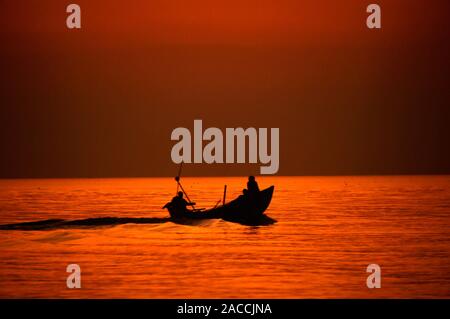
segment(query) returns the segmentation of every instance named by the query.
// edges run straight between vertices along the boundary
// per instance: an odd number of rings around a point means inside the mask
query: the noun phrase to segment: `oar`
[[[180,180],[181,176],[182,166],[183,162],[181,162],[180,165],[179,169],[178,174],[175,178],[175,179],[177,183],[177,193],[176,193],[177,195],[180,187],[183,193],[186,197],[189,202],[191,202],[191,201],[188,195],[185,191],[182,185],[181,184]],[[195,205],[190,205],[193,207],[194,211],[197,211],[197,208],[196,210]]]
[[[183,187],[179,181],[179,178],[176,178],[177,183],[178,185],[181,189],[183,193],[186,197],[188,201],[189,202],[191,203],[192,202],[189,197],[187,193],[185,191]],[[195,211],[196,209],[194,204],[190,205],[192,206]]]

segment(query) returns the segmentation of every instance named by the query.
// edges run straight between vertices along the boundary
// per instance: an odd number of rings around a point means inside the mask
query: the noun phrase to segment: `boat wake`
[[[127,224],[160,224],[172,221],[170,217],[162,218],[130,218],[108,217],[104,217],[102,218],[92,218],[76,220],[51,219],[33,222],[16,223],[14,224],[0,225],[0,230],[50,230],[66,228],[91,228],[105,226],[113,226]]]
[[[144,218],[110,217],[103,217],[101,218],[92,218],[75,220],[53,219],[31,222],[16,223],[12,224],[0,225],[0,230],[31,230],[47,230],[83,228],[110,227],[127,224],[161,224],[169,222],[182,225],[193,226],[202,226],[206,220],[204,219],[198,219],[180,218],[174,219],[169,217],[159,218]],[[247,226],[267,226],[275,223],[276,221],[267,216],[264,215],[259,219],[250,223],[243,221],[229,221]]]

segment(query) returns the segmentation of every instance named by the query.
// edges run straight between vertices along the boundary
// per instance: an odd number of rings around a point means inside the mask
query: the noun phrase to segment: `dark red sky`
[[[82,30],[68,30],[65,25],[65,1],[0,1],[1,80],[0,99],[1,106],[0,177],[73,177],[174,175],[176,169],[170,158],[170,132],[178,126],[192,127],[194,119],[202,119],[206,127],[280,127],[280,175],[450,173],[450,95],[448,85],[449,65],[449,1],[326,1],[235,1],[178,0],[136,1],[74,1],[82,7]],[[258,172],[259,165],[204,165],[189,165],[184,172],[191,175],[238,175]],[[366,6],[373,2],[382,6],[382,30],[368,30],[365,25]]]

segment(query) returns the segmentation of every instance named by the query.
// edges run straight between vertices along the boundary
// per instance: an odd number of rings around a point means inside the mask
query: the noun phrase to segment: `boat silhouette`
[[[172,216],[184,216],[173,218],[176,219],[222,219],[226,221],[252,226],[263,225],[267,225],[275,223],[276,221],[264,214],[264,213],[269,206],[274,192],[274,186],[270,186],[264,190],[250,194],[242,195],[235,199],[225,204],[225,203],[217,207],[205,210],[194,209],[181,212],[177,211],[175,207],[169,203],[164,206]]]
[[[28,222],[0,225],[0,230],[51,230],[69,228],[84,228],[109,227],[126,224],[160,224],[170,222],[183,225],[200,225],[202,220],[219,219],[226,221],[248,226],[262,226],[274,224],[275,220],[264,214],[271,202],[274,190],[274,186],[270,186],[264,190],[240,196],[225,204],[225,193],[223,204],[209,209],[195,209],[183,211],[182,213],[174,211],[170,203],[166,204],[163,208],[167,208],[171,217],[134,218],[130,217],[109,217],[91,218],[75,220],[53,219],[49,219],[40,221]],[[184,190],[179,182],[179,177],[177,180],[179,186]]]

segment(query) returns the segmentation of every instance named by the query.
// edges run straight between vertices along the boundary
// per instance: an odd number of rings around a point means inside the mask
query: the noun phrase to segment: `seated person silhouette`
[[[170,203],[168,203],[163,207],[166,208],[166,206],[169,210],[171,217],[184,217],[189,211],[187,208],[188,205],[193,206],[191,205],[195,205],[195,203],[186,201],[183,197],[183,192],[179,191],[177,195],[178,196],[173,197],[173,198]]]
[[[247,194],[251,195],[260,192],[259,187],[256,181],[254,176],[249,176],[247,184],[247,190],[248,190]]]

